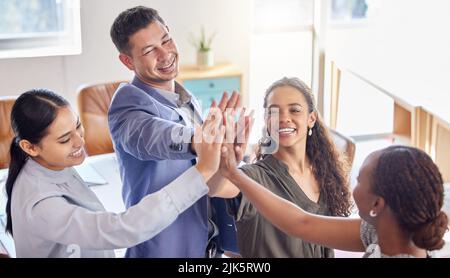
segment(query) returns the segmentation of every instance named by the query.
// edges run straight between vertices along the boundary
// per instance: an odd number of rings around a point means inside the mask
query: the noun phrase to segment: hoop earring
[[[309,136],[313,135],[312,134],[312,128],[309,128],[308,135]]]
[[[377,215],[377,213],[372,209],[371,211],[370,209],[369,215],[372,217],[376,217]]]

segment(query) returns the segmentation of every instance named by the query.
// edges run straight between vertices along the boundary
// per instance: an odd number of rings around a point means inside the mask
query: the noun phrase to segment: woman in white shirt
[[[15,136],[10,149],[11,159],[6,186],[8,198],[6,210],[7,214],[7,231],[13,235],[17,257],[114,257],[113,249],[131,247],[156,235],[170,224],[186,209],[208,192],[207,182],[218,169],[220,157],[220,148],[224,135],[224,128],[219,117],[206,120],[202,127],[197,127],[195,131],[204,136],[214,136],[215,140],[203,140],[195,146],[199,159],[197,164],[159,191],[143,198],[138,204],[119,214],[106,211],[95,195],[83,182],[72,166],[81,164],[85,159],[83,131],[80,121],[65,99],[46,89],[36,89],[24,93],[16,101],[11,112],[11,123]]]

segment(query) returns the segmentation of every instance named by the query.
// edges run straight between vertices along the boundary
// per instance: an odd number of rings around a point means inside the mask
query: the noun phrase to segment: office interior
[[[48,0],[44,3],[64,3],[59,16],[60,26],[46,35],[32,34],[24,28],[22,18],[3,15],[0,21],[0,101],[12,100],[27,90],[34,88],[48,88],[67,98],[72,106],[80,109],[81,95],[96,89],[92,86],[113,86],[107,88],[110,98],[119,83],[130,81],[134,75],[118,60],[118,52],[111,41],[109,31],[114,18],[123,10],[140,4],[157,9],[166,22],[178,46],[180,57],[180,71],[177,81],[184,85],[200,100],[205,114],[212,99],[219,99],[223,91],[239,90],[243,100],[243,105],[255,110],[255,123],[247,152],[248,157],[262,135],[264,93],[272,82],[283,77],[298,77],[311,87],[321,116],[326,124],[345,138],[344,144],[352,144],[354,153],[351,171],[351,188],[355,185],[358,171],[365,157],[373,151],[394,144],[402,144],[420,148],[430,155],[439,168],[444,178],[445,198],[444,210],[450,215],[450,111],[447,106],[450,102],[450,86],[447,80],[450,75],[450,38],[448,34],[450,1],[443,0],[212,0]],[[119,212],[124,209],[121,193],[120,178],[110,141],[106,142],[94,132],[105,134],[109,130],[94,126],[88,160],[91,166],[78,169],[95,186],[91,187],[108,210]],[[199,66],[196,47],[191,42],[201,35],[202,29],[207,37],[213,36],[211,46],[213,58],[212,64]],[[0,251],[14,257],[14,247],[11,237],[5,233],[2,225]],[[6,0],[0,3],[0,14],[8,9],[20,13],[20,1]],[[11,140],[5,112],[1,117],[1,140]],[[450,236],[447,231],[446,244],[440,256],[450,256]],[[8,166],[4,162],[0,176],[1,186],[5,182]],[[346,252],[336,252],[336,257],[357,257],[361,254]],[[4,224],[4,195],[2,190],[0,215]],[[86,115],[85,120],[94,118],[105,123],[106,117]],[[6,156],[8,149],[2,145],[0,156]],[[117,250],[118,256],[123,256],[123,250]]]

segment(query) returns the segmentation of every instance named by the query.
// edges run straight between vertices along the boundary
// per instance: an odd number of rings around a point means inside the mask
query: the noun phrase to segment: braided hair
[[[385,202],[392,210],[401,228],[405,231],[409,232],[415,245],[420,248],[427,250],[437,250],[442,248],[444,244],[443,236],[447,229],[448,221],[446,214],[442,210],[444,193],[443,180],[438,168],[427,154],[419,149],[403,146],[392,146],[385,149],[380,156],[372,178],[373,182],[372,187],[374,193],[384,198]]]

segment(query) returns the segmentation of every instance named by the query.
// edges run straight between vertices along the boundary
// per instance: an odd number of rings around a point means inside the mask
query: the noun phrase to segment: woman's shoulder
[[[33,201],[29,203],[35,203],[50,196],[61,195],[61,193],[55,185],[53,180],[48,176],[46,176],[42,169],[37,170],[34,166],[32,161],[30,158],[26,163],[20,172],[15,182],[13,192],[20,197],[18,198],[25,198],[30,201]]]
[[[273,171],[273,168],[268,161],[267,157],[252,163],[251,163],[240,166],[240,169],[247,175],[256,180],[261,180],[269,177],[270,173],[274,172]]]

